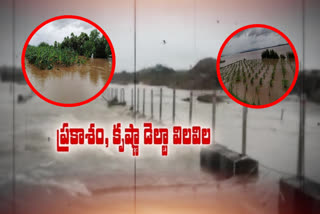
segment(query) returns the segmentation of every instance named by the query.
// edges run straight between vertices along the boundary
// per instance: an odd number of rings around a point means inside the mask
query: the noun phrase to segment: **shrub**
[[[287,59],[290,60],[294,60],[295,58],[293,52],[287,52],[286,56],[287,54]]]
[[[66,66],[69,66],[78,62],[78,57],[77,53],[70,49],[65,49],[55,48],[52,46],[47,46],[43,44],[42,45],[37,47],[33,46],[28,46],[26,52],[26,57],[29,62],[30,63],[35,65],[41,69],[52,69],[54,64],[58,64]]]
[[[241,80],[240,75],[240,70],[238,70],[236,77],[236,82],[239,82]]]
[[[289,87],[289,81],[287,80],[282,80],[282,85],[284,89],[288,89]]]
[[[261,55],[262,59],[266,59],[269,58],[270,54],[269,50],[267,49],[264,51],[263,51]]]
[[[273,50],[271,50],[270,53],[270,58],[273,59],[279,59],[279,55]]]
[[[272,49],[270,51],[267,49],[261,53],[261,58],[264,59],[279,59],[279,55]]]
[[[274,80],[275,75],[275,71],[273,71],[272,74],[271,79]]]
[[[252,86],[254,82],[254,78],[252,76],[250,83],[251,81]]]
[[[259,82],[260,84],[261,87],[263,85],[263,81],[261,77]]]
[[[284,79],[286,75],[286,70],[283,64],[281,63],[282,72],[283,76]]]
[[[273,85],[273,80],[271,79],[269,83],[269,84],[272,89]]]
[[[233,83],[231,81],[228,91],[231,93],[233,93]]]

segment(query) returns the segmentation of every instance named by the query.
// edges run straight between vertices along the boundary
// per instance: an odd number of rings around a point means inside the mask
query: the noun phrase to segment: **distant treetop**
[[[267,49],[261,53],[261,58],[264,59],[279,59],[279,56],[272,48],[269,52],[269,49]]]

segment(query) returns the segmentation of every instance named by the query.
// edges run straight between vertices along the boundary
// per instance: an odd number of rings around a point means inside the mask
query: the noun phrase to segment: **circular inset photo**
[[[264,25],[249,25],[239,29],[230,35],[223,44],[218,54],[217,67],[217,75],[220,83],[223,89],[231,99],[244,106],[254,108],[264,108],[274,105],[284,99],[290,92],[294,86],[298,76],[298,57],[295,49],[288,37],[278,30],[270,26]]]
[[[98,25],[91,21],[82,17],[74,16],[58,16],[44,22],[40,25],[31,33],[26,42],[22,54],[22,69],[27,82],[31,89],[42,99],[52,104],[65,107],[73,107],[88,103],[101,95],[111,81],[115,67],[115,56],[113,47],[111,41],[105,32]]]

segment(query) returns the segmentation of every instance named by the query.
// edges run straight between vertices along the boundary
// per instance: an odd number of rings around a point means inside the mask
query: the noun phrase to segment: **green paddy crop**
[[[279,98],[281,94],[288,90],[293,79],[294,75],[294,69],[295,61],[290,59],[292,58],[292,54],[283,51],[287,50],[278,49],[282,52],[278,54],[275,50],[269,49],[270,50],[265,49],[261,54],[261,58],[257,55],[258,59],[252,59],[242,60],[243,58],[237,61],[221,67],[221,76],[224,77],[223,81],[226,85],[230,93],[239,100],[254,105],[262,105],[273,102]],[[245,57],[247,53],[240,53]],[[231,78],[226,78],[227,76]]]
[[[54,65],[59,65],[68,66],[72,65],[76,63],[83,63],[83,59],[81,61],[78,55],[74,50],[65,48],[67,49],[56,48],[52,46],[28,46],[26,53],[26,57],[29,62],[30,63],[35,65],[41,69],[52,69]]]

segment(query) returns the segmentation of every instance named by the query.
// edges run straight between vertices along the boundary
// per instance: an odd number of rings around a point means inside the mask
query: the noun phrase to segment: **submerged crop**
[[[26,57],[29,62],[30,63],[35,65],[41,69],[52,69],[54,65],[59,65],[68,66],[72,65],[76,63],[81,63],[77,53],[71,49],[66,49],[56,48],[52,46],[28,46],[26,53]]]

